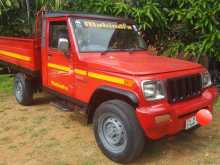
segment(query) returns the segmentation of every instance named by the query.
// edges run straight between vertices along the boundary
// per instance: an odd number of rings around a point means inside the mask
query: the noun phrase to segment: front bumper
[[[140,124],[144,131],[147,137],[154,140],[159,139],[165,136],[173,135],[185,129],[185,126],[186,120],[196,114],[196,112],[202,109],[207,109],[212,112],[213,111],[213,107],[216,100],[218,94],[217,90],[214,86],[207,89],[203,92],[201,96],[174,104],[170,104],[166,101],[162,101],[158,103],[155,105],[148,107],[138,107],[136,110],[136,114]],[[155,118],[155,117],[163,115],[169,114],[171,118],[170,119],[170,120],[159,123],[156,123]]]

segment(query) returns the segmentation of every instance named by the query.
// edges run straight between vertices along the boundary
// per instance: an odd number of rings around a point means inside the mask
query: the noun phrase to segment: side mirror
[[[66,55],[68,53],[69,49],[69,40],[66,38],[59,38],[58,43],[58,50],[59,50],[65,53]]]

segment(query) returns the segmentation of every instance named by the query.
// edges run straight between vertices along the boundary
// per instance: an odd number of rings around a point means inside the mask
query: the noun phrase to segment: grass
[[[9,75],[0,75],[0,92],[3,93],[8,93],[6,94],[11,93],[12,93],[13,89],[13,77],[12,77]]]
[[[219,96],[217,101],[215,105],[217,111],[218,110],[219,112],[220,108],[220,96]]]

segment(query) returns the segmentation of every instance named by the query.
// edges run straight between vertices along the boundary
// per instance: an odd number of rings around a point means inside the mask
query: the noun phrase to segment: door
[[[49,88],[50,88],[55,91],[63,94],[68,96],[72,96],[73,94],[74,77],[73,72],[73,59],[70,46],[69,34],[68,25],[66,20],[62,20],[58,21],[54,21],[50,21],[49,24],[49,41],[47,45],[48,47],[47,52],[48,50],[48,57],[47,72],[48,80],[47,78]]]

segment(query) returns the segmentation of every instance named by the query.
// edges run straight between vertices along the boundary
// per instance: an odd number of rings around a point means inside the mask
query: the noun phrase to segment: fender
[[[93,118],[94,113],[98,105],[103,102],[110,99],[120,99],[124,100],[130,104],[135,108],[138,107],[138,103],[139,104],[137,96],[132,92],[118,88],[114,87],[106,86],[100,86],[102,87],[98,87],[93,94],[90,100],[87,111],[88,117],[88,123],[91,123]],[[102,94],[106,94],[106,97],[102,97]]]

